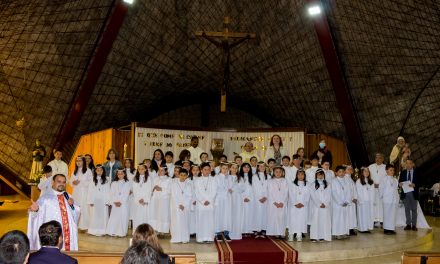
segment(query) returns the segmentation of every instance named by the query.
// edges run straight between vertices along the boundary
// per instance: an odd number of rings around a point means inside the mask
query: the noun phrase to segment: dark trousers
[[[414,199],[414,197],[413,192],[409,192],[405,194],[405,197],[403,201],[404,203],[406,219],[406,225],[411,225],[414,227],[416,226],[417,220],[417,200]]]

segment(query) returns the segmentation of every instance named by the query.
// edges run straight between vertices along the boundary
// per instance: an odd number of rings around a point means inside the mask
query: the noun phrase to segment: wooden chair
[[[83,264],[93,264],[97,263],[114,264],[119,264],[123,256],[123,253],[104,253],[82,252],[68,252],[68,255],[78,260],[78,263]],[[173,264],[196,264],[196,255],[193,253],[174,253],[169,255]]]
[[[417,252],[410,251],[406,252],[403,252],[402,257],[401,263],[404,264],[440,264],[440,252]]]

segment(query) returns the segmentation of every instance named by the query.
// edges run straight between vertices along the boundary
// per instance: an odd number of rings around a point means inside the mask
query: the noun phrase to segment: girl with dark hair
[[[149,222],[158,233],[161,234],[169,233],[170,223],[170,200],[171,184],[172,180],[168,175],[166,163],[163,163],[159,168],[158,174],[153,180],[152,187],[152,194],[150,204],[150,209]]]
[[[87,203],[87,195],[89,185],[93,178],[92,171],[88,168],[87,168],[84,156],[77,156],[75,163],[75,169],[69,181],[71,186],[73,187],[73,198],[76,204],[78,204],[81,208],[81,212],[78,224],[78,228],[82,230],[87,230],[89,223],[89,207]]]
[[[134,167],[134,163],[132,159],[128,158],[127,157],[124,161],[124,166],[125,172],[129,181],[132,187],[133,183],[133,179],[135,175],[136,171]],[[133,190],[131,186],[128,204],[129,202],[129,219],[133,221],[133,217],[135,204],[133,194]]]
[[[310,211],[310,238],[312,242],[323,241],[331,241],[331,226],[332,228],[331,219],[331,213],[330,209],[331,197],[331,189],[329,185],[325,179],[325,174],[322,169],[318,169],[315,174],[315,179],[314,183],[310,184],[309,188],[311,197]]]
[[[159,167],[163,164],[166,164],[166,162],[163,151],[160,149],[156,149],[153,153],[153,157],[151,161],[151,168],[157,172],[159,171]]]
[[[260,161],[257,165],[257,173],[252,176],[252,185],[253,195],[255,199],[255,207],[253,211],[254,229],[258,231],[256,238],[260,237],[264,238],[266,232],[267,226],[267,217],[265,217],[267,213],[268,205],[267,201],[268,197],[268,183],[267,179],[268,179],[266,172],[266,166],[264,162]]]
[[[356,188],[358,196],[358,200],[357,213],[359,228],[359,232],[364,233],[370,233],[370,230],[374,230],[374,201],[375,195],[374,182],[371,177],[368,167],[362,167],[360,177],[356,183]]]
[[[117,180],[111,183],[110,200],[112,207],[109,219],[107,226],[106,233],[111,236],[124,237],[127,235],[129,218],[129,208],[128,199],[131,187],[124,169],[118,168],[116,171]]]
[[[152,186],[153,179],[149,175],[145,164],[139,164],[135,175],[133,179],[132,184],[133,199],[134,205],[132,209],[133,217],[133,231],[140,225],[148,222],[149,205],[151,196]]]
[[[229,175],[229,163],[221,163],[220,166],[220,173],[215,176],[217,187],[217,193],[215,205],[214,207],[215,211],[215,218],[216,226],[217,240],[220,241],[223,239],[222,232],[226,241],[231,241],[229,234],[232,225],[231,221],[232,213],[232,179]]]
[[[196,199],[195,192],[193,191],[192,201],[191,203],[190,222],[190,233],[191,235],[195,235],[197,230],[196,215],[196,205],[197,201]],[[195,182],[197,181],[200,176],[200,168],[197,164],[193,164],[189,173],[189,178],[191,181],[191,185],[193,189],[194,190]]]
[[[285,233],[286,225],[286,212],[288,197],[288,187],[287,182],[285,178],[285,170],[280,166],[276,166],[273,171],[273,177],[268,183],[268,208],[267,219],[268,217],[267,226],[267,234],[271,236],[276,236],[280,238],[284,237]]]
[[[87,198],[87,202],[90,207],[90,220],[88,229],[87,233],[92,235],[99,236],[105,235],[109,214],[110,185],[106,177],[104,169],[101,164],[97,164],[95,168],[93,175],[93,181],[90,182],[88,189]]]
[[[148,172],[150,176],[154,178],[156,175],[157,177],[157,171],[155,171],[152,167],[152,163],[151,159],[144,159],[142,163],[144,163],[146,166]]]
[[[179,155],[179,160],[175,162],[174,166],[175,165],[179,165],[182,166],[184,161],[189,161],[191,166],[194,163],[190,160],[191,158],[191,154],[189,150],[185,149],[181,151]]]
[[[288,211],[289,216],[288,219],[289,241],[293,241],[295,234],[298,242],[302,241],[302,234],[307,232],[307,225],[309,206],[308,208],[310,197],[310,191],[307,185],[305,178],[305,171],[301,168],[296,171],[295,181],[288,181],[289,192]]]
[[[122,163],[119,160],[117,152],[115,149],[112,148],[108,150],[107,157],[106,156],[107,161],[103,164],[104,170],[105,168],[106,175],[109,179],[109,181],[113,181],[117,180],[116,177],[116,171],[117,169],[122,167]]]
[[[245,181],[242,177],[238,172],[238,166],[236,163],[232,163],[230,170],[230,176],[232,179],[232,221],[232,225],[229,236],[233,240],[242,239],[242,226],[245,219],[243,218],[244,206],[243,195],[246,190],[246,185]]]
[[[245,184],[245,192],[243,193],[244,205],[243,222],[243,226],[242,233],[248,236],[254,232],[255,230],[253,215],[255,204],[252,186],[253,182],[252,183],[252,179],[251,167],[249,163],[243,163],[240,168],[239,173],[240,177],[244,180]]]
[[[283,146],[282,140],[280,136],[278,135],[273,135],[270,141],[270,145],[267,149],[265,155],[265,159],[267,160],[271,158],[275,159],[276,163],[276,165],[281,165],[281,160],[283,156],[288,156],[289,154],[287,150]]]
[[[95,168],[94,162],[93,158],[91,154],[85,154],[86,166],[93,172]]]

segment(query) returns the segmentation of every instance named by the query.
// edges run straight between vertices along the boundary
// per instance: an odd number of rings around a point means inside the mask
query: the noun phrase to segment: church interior
[[[68,166],[67,182],[74,171],[78,155],[92,154],[95,165],[106,162],[109,149],[114,149],[122,160],[131,158],[135,165],[153,156],[155,149],[174,151],[174,161],[178,161],[180,151],[190,146],[191,133],[197,133],[201,146],[219,166],[214,144],[220,136],[229,162],[241,152],[246,142],[255,137],[255,150],[261,158],[273,134],[280,134],[288,150],[289,161],[301,146],[306,158],[311,160],[323,139],[333,154],[331,169],[336,170],[337,165],[351,165],[358,174],[362,167],[374,164],[377,153],[383,153],[385,164],[392,163],[390,156],[398,138],[404,138],[409,153],[399,152],[399,164],[403,155],[414,163],[419,178],[416,187],[419,193],[419,203],[428,227],[408,232],[401,226],[396,226],[396,236],[385,236],[382,227],[374,227],[370,234],[358,234],[347,239],[321,243],[286,241],[270,245],[286,255],[283,263],[440,263],[440,99],[440,2],[436,0],[376,0],[364,1],[342,0],[169,0],[161,1],[139,0],[1,0],[0,8],[0,237],[12,229],[27,232],[29,208],[41,195],[37,186],[42,171],[34,174],[35,162],[39,162],[40,169],[54,159],[54,150],[62,149],[62,159]],[[133,230],[130,226],[126,237],[94,236],[78,230],[79,251],[67,253],[83,263],[119,263],[131,242]],[[192,235],[189,243],[174,244],[166,234],[159,239],[162,249],[178,263],[273,263],[270,259],[261,262],[225,260],[222,245],[232,252],[227,242],[199,244]],[[250,256],[260,249],[252,241],[242,247]],[[45,154],[37,161],[33,155],[37,139]],[[397,210],[405,215],[402,200]],[[299,141],[292,141],[292,135],[300,135]],[[73,185],[67,184],[67,192],[72,193]]]

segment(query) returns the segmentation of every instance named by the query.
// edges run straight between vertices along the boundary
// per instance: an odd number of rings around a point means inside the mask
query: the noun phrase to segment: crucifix
[[[255,33],[229,32],[229,23],[230,25],[229,17],[225,17],[223,24],[224,28],[222,32],[204,31],[196,31],[194,36],[201,37],[206,39],[212,43],[217,47],[223,50],[222,62],[223,72],[223,81],[220,92],[221,96],[221,112],[226,112],[226,95],[229,89],[230,69],[230,53],[231,49],[248,40],[257,38]]]

